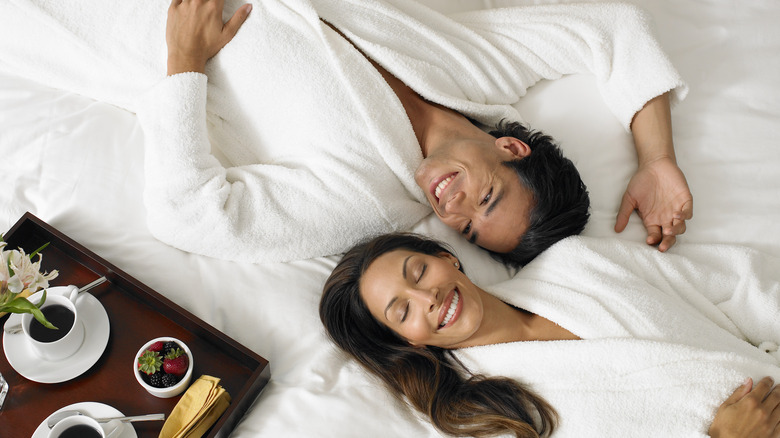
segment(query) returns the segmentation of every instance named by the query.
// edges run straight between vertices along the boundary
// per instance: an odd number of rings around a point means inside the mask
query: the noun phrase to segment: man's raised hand
[[[239,8],[225,24],[222,20],[222,13],[224,5],[224,0],[173,0],[169,8],[168,13],[166,32],[166,40],[168,48],[168,75],[186,72],[196,72],[205,73],[205,63],[220,51],[236,34],[241,25],[245,22],[251,10],[251,4],[246,4]]]

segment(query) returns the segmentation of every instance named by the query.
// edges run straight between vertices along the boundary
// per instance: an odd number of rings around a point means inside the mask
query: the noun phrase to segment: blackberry
[[[163,348],[162,353],[163,357],[168,354],[171,350],[174,350],[181,347],[175,342],[172,341],[168,341],[163,344]]]
[[[165,375],[162,371],[158,371],[153,374],[148,376],[149,380],[148,383],[152,386],[157,388],[161,388],[163,387],[164,375]]]
[[[173,386],[177,384],[179,380],[175,375],[165,373],[162,377],[162,387],[166,387],[165,388]]]

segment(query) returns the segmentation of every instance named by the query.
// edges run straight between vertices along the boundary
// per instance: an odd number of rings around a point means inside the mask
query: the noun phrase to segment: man
[[[512,167],[537,155],[530,138],[551,144],[549,137],[531,133],[516,124],[507,124],[514,132],[485,133],[461,113],[425,98],[379,64],[369,52],[367,57],[392,89],[406,113],[424,158],[414,172],[414,179],[438,217],[472,242],[498,255],[509,265],[521,265],[559,239],[581,231],[587,220],[587,193],[574,168],[555,148],[551,149],[555,163],[552,169],[537,168],[542,179],[554,184],[564,179],[558,175],[567,174],[568,184],[562,188],[550,187],[543,194],[524,173],[515,171]],[[685,221],[692,216],[692,199],[683,175],[676,165],[671,130],[669,93],[663,93],[653,98],[630,119],[630,125],[638,154],[639,168],[629,184],[618,212],[615,228],[618,233],[624,229],[633,210],[637,209],[648,231],[647,243],[664,251],[674,244],[677,235],[685,232]],[[169,10],[167,34],[169,77],[188,72],[205,73],[207,61],[216,55],[236,34],[249,15],[250,5],[240,7],[226,24],[222,22],[222,2],[174,0]],[[347,33],[347,42],[357,44],[364,39],[347,22],[340,28],[338,13],[328,14],[328,0],[322,0],[321,17]],[[558,206],[546,207],[550,199],[558,199]],[[572,198],[561,201],[560,196],[565,194]],[[362,45],[360,49],[371,49],[371,45]]]
[[[589,217],[589,199],[587,191],[574,164],[564,156],[549,136],[531,132],[518,122],[500,123],[489,135],[455,111],[426,101],[379,65],[373,63],[400,99],[411,122],[425,158],[415,172],[415,180],[440,220],[463,235],[470,242],[478,245],[509,266],[518,267],[530,262],[535,256],[562,238],[581,233]]]

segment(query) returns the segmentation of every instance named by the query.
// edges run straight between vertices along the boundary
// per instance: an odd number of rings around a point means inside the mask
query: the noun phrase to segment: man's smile
[[[433,181],[430,187],[429,191],[438,204],[441,202],[440,199],[442,194],[447,187],[453,180],[458,174],[457,172],[448,174],[442,176]]]

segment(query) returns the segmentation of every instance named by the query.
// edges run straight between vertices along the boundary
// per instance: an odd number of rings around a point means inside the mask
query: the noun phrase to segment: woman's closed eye
[[[417,278],[416,279],[416,283],[419,283],[424,275],[427,268],[427,264],[423,264],[420,270],[420,272]]]
[[[420,271],[416,278],[415,279],[415,283],[419,283],[423,277],[427,269],[427,264],[422,264],[420,267]],[[400,320],[401,323],[405,322],[408,316],[410,306],[409,301],[407,301],[404,308],[402,316]]]

